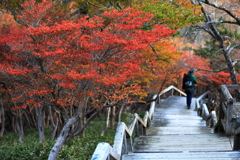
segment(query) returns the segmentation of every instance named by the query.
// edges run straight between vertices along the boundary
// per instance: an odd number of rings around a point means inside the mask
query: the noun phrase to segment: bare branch
[[[150,46],[153,52],[156,54],[157,60],[162,60],[167,62],[171,64],[173,64],[171,62],[166,59],[161,58],[157,53],[157,52],[154,47],[150,44]]]
[[[208,23],[209,29],[210,27],[212,34],[213,32],[214,38],[215,39],[220,42],[220,43],[222,46],[223,48],[223,41],[224,41],[221,35],[215,26],[215,25],[210,23],[209,25]],[[202,9],[201,7],[202,11],[204,14],[206,18],[206,24],[208,22],[212,22],[212,20],[210,16],[205,10],[202,4],[203,3],[200,3],[202,7]]]
[[[219,70],[210,70],[199,68],[193,68],[197,71],[195,72],[200,71],[214,72],[220,72],[224,71],[229,70],[228,68],[224,68]]]
[[[209,0],[202,1],[202,0],[200,1],[205,4],[206,4],[215,8],[221,10],[225,12],[234,19],[235,19],[237,24],[240,25],[240,18],[235,14],[228,9],[224,7],[219,6],[215,3],[211,2],[209,2]]]
[[[195,25],[197,26],[192,26],[192,27],[206,31],[208,33],[215,39],[215,35],[212,33],[214,32],[212,32],[205,27],[203,26]]]
[[[123,9],[123,7],[119,4],[121,3],[117,3],[116,5],[119,9]]]
[[[92,5],[97,7],[106,9],[110,7],[108,6],[106,7],[97,5],[93,3],[88,0],[86,0],[88,3]]]
[[[197,5],[193,0],[190,0],[192,4]]]
[[[232,50],[237,47],[240,46],[240,43],[237,44],[231,47],[227,50],[227,54],[231,53]]]
[[[238,23],[237,22],[227,21],[220,21],[216,22],[210,21],[205,24],[221,24],[225,23],[238,25]]]

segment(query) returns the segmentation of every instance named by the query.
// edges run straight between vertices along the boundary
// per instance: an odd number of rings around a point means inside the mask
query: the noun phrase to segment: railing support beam
[[[237,117],[236,120],[235,125],[235,129],[236,131],[234,137],[234,141],[233,150],[235,151],[239,151],[240,149],[240,133],[236,130],[239,129],[240,125],[240,117]]]
[[[233,107],[233,102],[232,101],[228,103],[227,113],[226,124],[226,132],[225,130],[226,136],[231,136],[232,122]]]

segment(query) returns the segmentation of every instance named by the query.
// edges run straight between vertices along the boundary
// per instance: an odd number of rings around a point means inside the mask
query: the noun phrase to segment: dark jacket
[[[190,87],[195,88],[195,85],[193,84],[197,84],[197,82],[196,78],[192,73],[188,73],[186,77],[185,78],[185,82],[184,83],[188,81],[192,81],[192,86]]]

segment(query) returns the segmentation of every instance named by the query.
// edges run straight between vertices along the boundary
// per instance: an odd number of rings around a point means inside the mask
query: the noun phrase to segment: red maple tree
[[[63,139],[79,134],[86,126],[90,119],[99,112],[98,108],[102,108],[104,100],[108,104],[115,103],[122,100],[131,100],[135,91],[142,91],[142,88],[138,84],[137,78],[148,68],[143,69],[142,65],[146,60],[147,57],[141,52],[151,45],[175,32],[163,25],[156,24],[149,30],[142,29],[143,24],[151,21],[153,15],[140,11],[136,11],[130,8],[124,9],[121,12],[114,10],[106,12],[99,16],[90,17],[84,16],[76,20],[68,20],[64,18],[64,14],[60,12],[57,14],[54,9],[54,2],[47,0],[43,0],[40,4],[33,0],[25,2],[22,6],[25,10],[18,18],[22,25],[11,25],[8,32],[1,32],[2,40],[1,38],[0,43],[11,47],[11,51],[7,52],[2,52],[5,58],[0,66],[2,77],[12,81],[4,81],[13,87],[7,91],[11,96],[10,101],[14,103],[13,110],[20,110],[23,108],[27,108],[36,110],[37,116],[37,125],[39,129],[40,141],[44,141],[43,131],[44,121],[43,116],[48,116],[51,122],[53,128],[53,135],[56,135],[56,128],[61,127],[65,132],[61,135]],[[79,120],[85,117],[91,117],[81,125]],[[62,146],[63,141],[57,140],[55,147]],[[59,150],[55,152],[51,152],[52,156],[56,156]],[[60,124],[61,117],[66,121]],[[106,21],[108,21],[108,25],[104,25]],[[106,92],[105,96],[100,95]],[[58,113],[61,113],[60,118]],[[70,129],[73,124],[75,125]]]

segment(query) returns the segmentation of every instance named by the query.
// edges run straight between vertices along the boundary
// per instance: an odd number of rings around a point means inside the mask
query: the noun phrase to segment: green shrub
[[[143,119],[144,116],[146,111],[138,111],[137,114]]]
[[[45,143],[39,143],[38,134],[37,129],[31,129],[24,132],[24,142],[19,144],[18,139],[18,133],[8,133],[4,135],[2,139],[0,139],[0,160],[45,160],[47,159],[51,149],[54,145],[54,141],[51,141],[50,136],[51,138],[51,131],[49,128],[45,128]],[[103,115],[91,122],[86,129],[84,136],[80,135],[72,138],[70,142],[64,144],[58,156],[58,160],[86,160],[90,159],[96,147],[99,142],[106,142],[113,146],[113,144],[116,128],[115,127],[106,131],[104,136],[100,136],[101,131],[105,126],[105,118]],[[131,114],[127,113],[122,113],[122,121],[128,124],[129,120],[130,120]]]

